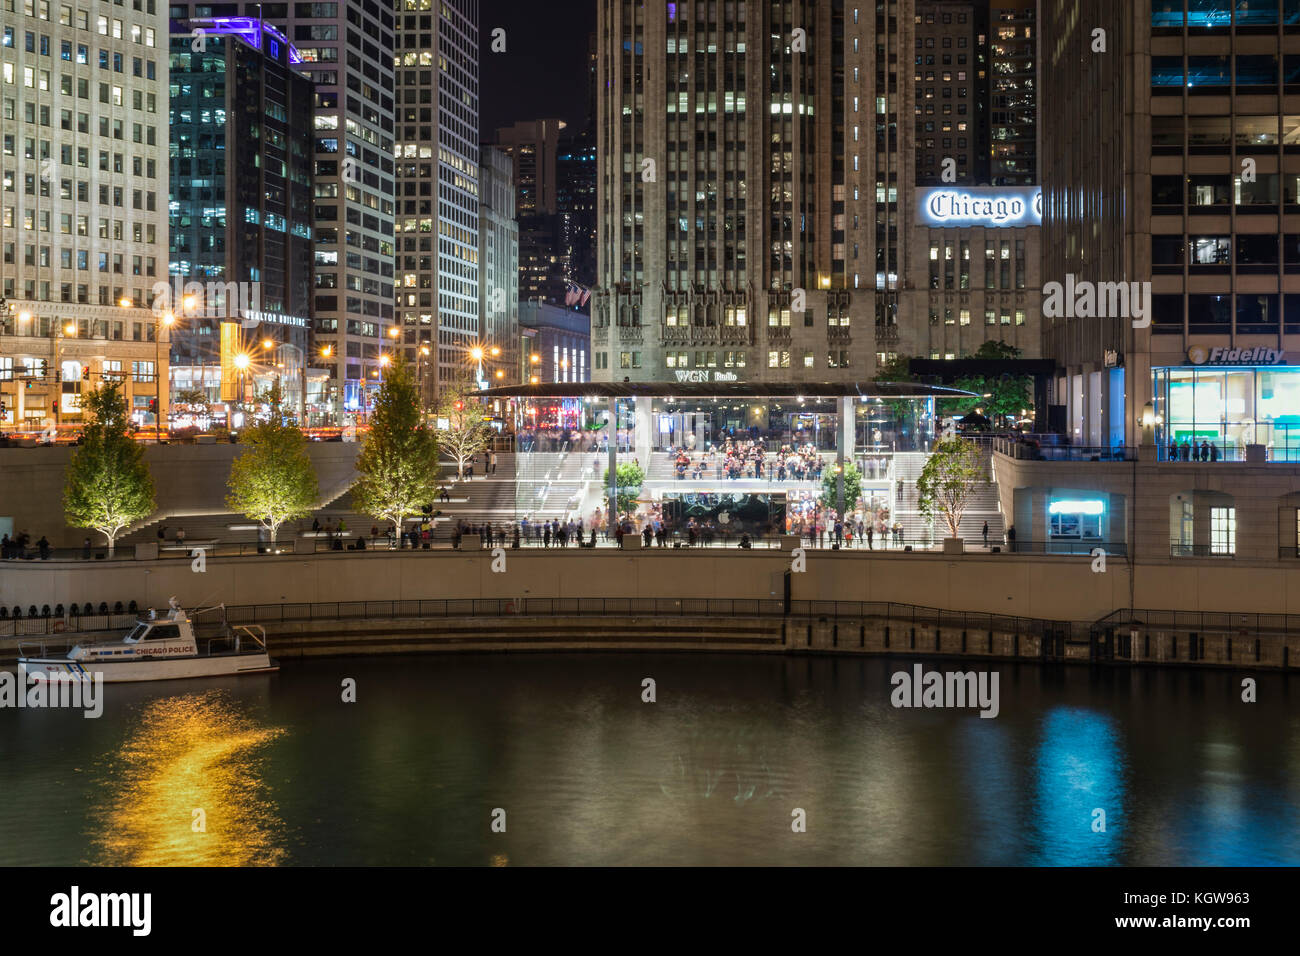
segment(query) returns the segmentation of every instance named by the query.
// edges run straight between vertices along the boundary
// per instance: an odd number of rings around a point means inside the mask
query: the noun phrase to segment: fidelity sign
[[[1187,355],[1189,362],[1194,365],[1203,365],[1222,366],[1226,365],[1263,366],[1286,365],[1286,351],[1263,347],[1241,348],[1208,347],[1196,345],[1188,348]]]
[[[972,187],[961,189],[937,188],[919,191],[919,216],[922,223],[936,227],[951,226],[1018,227],[1042,225],[1042,191],[1036,187]]]

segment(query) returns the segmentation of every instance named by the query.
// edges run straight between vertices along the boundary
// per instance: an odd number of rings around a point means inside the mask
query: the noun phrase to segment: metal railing
[[[1090,555],[1094,549],[1100,548],[1109,556],[1118,556],[1122,557],[1127,555],[1127,542],[1088,540],[1053,539],[1046,541],[1028,541],[1020,540],[1006,543],[1003,547],[1007,552],[1020,554],[1071,555]]]
[[[1193,557],[1206,557],[1230,559],[1235,557],[1235,549],[1226,551],[1227,545],[1203,544],[1188,544],[1176,542],[1170,542],[1170,556],[1174,558]]]
[[[1095,446],[1048,443],[1033,439],[1023,440],[996,437],[993,442],[993,451],[1015,459],[1041,461],[1104,462],[1122,462],[1135,460],[1138,451],[1134,447],[1122,445]]]
[[[1096,627],[1107,627],[1171,631],[1195,631],[1201,633],[1234,633],[1300,635],[1300,614],[1265,614],[1250,612],[1225,612],[1143,609],[1119,609],[1096,622]]]
[[[227,606],[229,622],[255,621],[272,623],[317,620],[354,620],[423,618],[538,616],[618,616],[791,617],[832,620],[872,618],[907,627],[943,627],[1025,634],[1038,633],[1046,626],[1089,629],[1090,622],[1066,622],[978,612],[966,612],[886,602],[791,600],[788,615],[784,601],[774,599],[671,598],[498,598],[490,599],[450,599]]]

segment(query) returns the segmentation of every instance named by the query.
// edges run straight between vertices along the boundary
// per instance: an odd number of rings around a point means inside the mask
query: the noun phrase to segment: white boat
[[[128,682],[205,677],[278,671],[280,665],[269,657],[264,629],[258,625],[230,625],[224,621],[224,605],[195,611],[195,615],[218,610],[223,611],[223,634],[210,638],[196,638],[193,620],[173,599],[166,618],[142,618],[122,640],[81,644],[52,650],[46,642],[19,643],[19,671],[32,681],[80,679],[91,679],[93,674],[102,674],[102,682]]]

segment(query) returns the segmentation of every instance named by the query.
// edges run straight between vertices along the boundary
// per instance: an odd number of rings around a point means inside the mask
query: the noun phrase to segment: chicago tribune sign
[[[1252,348],[1230,348],[1193,345],[1187,349],[1187,358],[1191,365],[1228,366],[1273,366],[1286,364],[1286,352],[1261,346]]]
[[[973,187],[954,189],[943,187],[919,190],[919,219],[924,224],[937,227],[952,226],[1021,227],[1042,225],[1042,191],[1036,187]]]

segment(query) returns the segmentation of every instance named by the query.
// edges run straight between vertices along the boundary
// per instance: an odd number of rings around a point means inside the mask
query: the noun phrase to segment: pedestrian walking
[[[984,521],[982,531],[982,535],[985,548],[987,549],[989,545],[989,526],[987,521]]]

